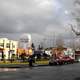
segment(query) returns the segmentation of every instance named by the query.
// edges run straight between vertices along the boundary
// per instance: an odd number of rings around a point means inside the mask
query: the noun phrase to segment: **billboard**
[[[31,47],[31,36],[32,35],[28,34],[24,33],[26,34],[22,34],[19,40],[19,48],[21,48],[26,49]]]

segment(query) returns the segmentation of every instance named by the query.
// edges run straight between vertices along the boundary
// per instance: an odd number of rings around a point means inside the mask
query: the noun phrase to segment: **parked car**
[[[74,63],[75,59],[75,52],[70,48],[55,48],[53,49],[52,50],[52,56],[50,57],[49,64],[50,65],[57,64],[55,65],[59,64],[62,65],[63,64]]]

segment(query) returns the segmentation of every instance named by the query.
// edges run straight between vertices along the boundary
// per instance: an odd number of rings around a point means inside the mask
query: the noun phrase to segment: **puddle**
[[[0,68],[0,72],[6,72],[13,71],[17,71],[19,69],[13,68]]]

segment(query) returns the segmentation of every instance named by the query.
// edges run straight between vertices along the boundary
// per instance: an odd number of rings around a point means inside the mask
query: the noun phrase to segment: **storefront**
[[[26,56],[28,56],[32,55],[32,49],[31,48],[29,49],[18,48],[17,50],[17,54],[18,56],[22,54],[26,54]]]

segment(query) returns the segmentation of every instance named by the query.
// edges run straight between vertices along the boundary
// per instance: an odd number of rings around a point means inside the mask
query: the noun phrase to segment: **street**
[[[75,64],[71,64],[59,66],[42,66],[38,67],[26,68],[1,68],[0,71],[0,80],[80,80],[80,63],[73,63]]]

